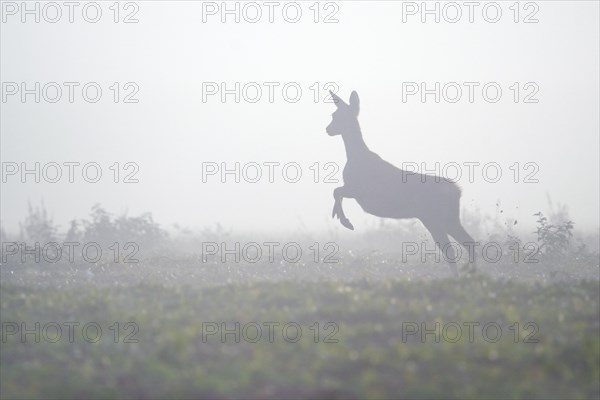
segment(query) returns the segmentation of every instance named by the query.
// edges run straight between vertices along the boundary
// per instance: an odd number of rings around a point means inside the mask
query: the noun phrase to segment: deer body
[[[349,104],[344,103],[340,98],[332,93],[337,106],[331,123],[326,130],[330,136],[341,135],[346,149],[347,162],[343,171],[344,186],[334,189],[334,198],[333,217],[338,217],[344,227],[353,230],[354,228],[344,213],[342,206],[342,198],[354,198],[364,211],[377,217],[398,219],[407,218],[419,218],[430,232],[437,246],[444,250],[452,269],[456,274],[456,267],[454,263],[454,251],[449,244],[448,234],[452,236],[466,247],[465,243],[473,243],[473,239],[462,227],[459,216],[461,190],[456,184],[438,176],[420,174],[404,171],[384,160],[365,145],[357,118],[359,107],[358,95],[353,91]],[[475,256],[471,253],[471,260]],[[472,247],[467,249],[472,252]]]
[[[343,178],[345,185],[354,194],[354,198],[364,211],[378,217],[387,218],[426,218],[443,212],[445,208],[439,209],[439,199],[453,199],[457,201],[460,197],[460,189],[453,183],[439,177],[412,173],[401,170],[384,160],[375,153],[371,153],[363,162],[359,163],[348,161],[344,169]]]

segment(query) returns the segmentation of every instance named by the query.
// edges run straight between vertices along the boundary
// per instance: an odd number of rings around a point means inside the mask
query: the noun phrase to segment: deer
[[[347,161],[343,170],[343,186],[335,188],[333,192],[334,201],[332,218],[338,218],[342,226],[354,231],[354,227],[346,216],[342,207],[342,199],[354,199],[366,213],[382,218],[402,219],[415,218],[419,219],[431,235],[438,249],[445,251],[446,258],[453,274],[458,275],[456,264],[456,254],[447,236],[451,236],[469,251],[470,261],[474,262],[474,241],[461,224],[460,217],[460,205],[461,189],[456,183],[442,177],[402,170],[384,160],[377,154],[369,149],[364,140],[358,119],[359,111],[359,97],[356,91],[352,92],[347,104],[339,96],[329,91],[336,108],[332,115],[332,121],[326,128],[326,133],[330,136],[341,136],[345,147]]]

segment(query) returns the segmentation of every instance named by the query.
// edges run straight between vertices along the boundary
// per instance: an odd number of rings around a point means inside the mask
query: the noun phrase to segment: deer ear
[[[359,104],[360,102],[359,97],[356,91],[353,91],[351,94],[349,102],[349,105],[352,111],[357,115],[358,115],[359,111]]]
[[[330,90],[330,94],[333,100],[333,101],[336,105],[339,108],[344,105],[346,105],[344,101],[341,98],[331,91]]]

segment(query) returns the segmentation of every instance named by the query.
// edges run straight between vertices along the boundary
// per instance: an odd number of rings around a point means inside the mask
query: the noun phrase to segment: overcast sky
[[[311,9],[312,2],[298,3],[303,15],[293,24],[297,7],[282,1],[273,11],[274,23],[269,22],[269,8],[258,1],[263,16],[253,24],[257,8],[240,1],[240,23],[231,13],[223,24],[220,3],[152,1],[120,8],[118,24],[110,2],[101,2],[102,16],[97,24],[84,21],[81,6],[73,10],[74,23],[69,23],[68,8],[62,5],[60,21],[50,24],[57,11],[40,3],[40,22],[3,2],[1,33],[1,156],[5,175],[15,165],[47,167],[38,184],[30,174],[22,184],[21,172],[3,177],[1,200],[2,226],[11,233],[27,213],[27,201],[38,206],[42,202],[64,229],[70,219],[85,217],[96,202],[113,212],[150,213],[164,226],[175,222],[196,229],[217,223],[234,230],[298,229],[325,230],[339,223],[330,219],[334,188],[342,184],[325,181],[327,177],[339,180],[346,159],[342,139],[324,133],[335,107],[325,100],[331,87],[346,100],[355,89],[361,98],[359,119],[367,146],[398,167],[419,164],[435,174],[437,163],[451,178],[461,166],[464,210],[494,213],[498,200],[506,215],[533,223],[533,212],[548,210],[547,195],[556,203],[566,204],[578,229],[599,230],[599,3],[595,1],[557,1],[520,4],[517,16],[511,2],[499,2],[501,18],[494,24],[496,6],[474,8],[470,24],[468,7],[461,6],[462,18],[453,24],[457,9],[440,3],[440,23],[431,14],[423,24],[418,3],[382,1],[323,2]],[[365,214],[353,200],[343,204],[356,229],[363,229],[376,219]],[[240,162],[240,183],[229,173],[224,184],[219,173],[203,178],[203,170],[218,165],[232,169]],[[97,163],[103,171],[99,183],[87,183],[82,177],[82,164]],[[440,82],[440,103],[430,93],[422,103],[420,82],[429,90]],[[32,93],[21,98],[22,81],[31,90],[40,81],[40,103]],[[103,95],[95,104],[83,99],[82,87],[88,83],[86,94],[92,101],[97,83]],[[232,92],[221,101],[221,82],[231,91],[240,82],[240,102]],[[262,179],[256,183],[244,182],[243,171],[250,180],[256,173],[253,162],[262,166]],[[61,164],[63,176],[57,184],[49,182],[55,175],[53,163]],[[69,183],[67,162],[77,162],[73,183]],[[56,86],[48,83],[57,81],[63,95],[55,104]],[[63,82],[72,82],[74,99],[69,103],[69,87]],[[87,7],[87,19],[95,19],[95,8]],[[303,177],[293,182],[298,164]],[[274,172],[272,184],[268,179],[270,162]],[[469,102],[469,87],[473,87],[473,102]],[[494,183],[497,167],[503,175]],[[138,23],[122,23],[126,16]],[[459,86],[463,95],[454,102]],[[88,180],[96,173],[89,167]],[[468,164],[474,174],[470,183]],[[286,179],[281,173],[288,163]]]

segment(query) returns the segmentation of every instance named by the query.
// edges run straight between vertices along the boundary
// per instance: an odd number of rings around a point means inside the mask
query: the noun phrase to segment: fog
[[[1,161],[20,165],[15,175],[7,175],[2,186],[2,225],[6,231],[16,232],[29,204],[45,204],[55,221],[65,228],[71,219],[85,217],[96,202],[115,213],[150,213],[167,228],[176,223],[197,230],[217,223],[241,231],[306,228],[312,231],[329,230],[333,188],[341,185],[341,175],[346,159],[341,139],[328,137],[325,130],[335,106],[327,101],[328,90],[334,88],[346,100],[354,89],[361,95],[360,125],[368,147],[398,167],[454,177],[460,165],[463,212],[497,213],[497,204],[510,217],[523,222],[548,207],[548,199],[567,206],[578,229],[598,231],[599,66],[597,2],[545,2],[533,15],[539,23],[522,23],[535,10],[521,7],[518,24],[508,4],[502,5],[502,18],[496,23],[485,22],[482,6],[473,10],[473,24],[464,5],[458,23],[448,23],[455,11],[440,7],[440,23],[430,14],[422,24],[421,13],[396,2],[342,2],[335,8],[320,3],[319,23],[314,23],[315,12],[302,2],[302,19],[292,24],[295,8],[275,7],[271,24],[267,8],[261,6],[262,18],[253,24],[254,10],[239,3],[239,24],[233,14],[225,14],[199,2],[178,2],[167,7],[159,2],[139,2],[139,10],[121,9],[121,20],[132,12],[138,23],[113,23],[114,14],[105,3],[102,17],[98,23],[87,23],[77,7],[69,24],[67,7],[58,23],[45,22],[43,11],[39,22],[21,23],[20,14],[6,15],[2,28],[1,80],[19,85],[16,95],[3,86]],[[347,212],[361,228],[377,222],[351,200],[346,201]],[[240,184],[233,175],[207,175],[203,181],[203,162],[232,169],[240,162]],[[99,163],[103,176],[97,183],[86,183],[81,174],[83,164]],[[83,99],[82,88],[88,82],[99,83],[103,96],[94,104]],[[55,103],[46,102],[42,88],[51,81],[62,87],[62,97]],[[21,102],[21,82],[30,90],[40,81],[40,103],[30,94]],[[55,175],[48,162],[61,164],[63,177],[52,184],[42,173],[46,165],[48,178]],[[439,81],[439,104],[431,93],[421,102],[421,82],[431,91]],[[136,163],[138,183],[123,183],[124,177],[136,167],[123,168],[125,163]],[[40,162],[40,184],[32,174],[21,177],[22,164],[32,169]],[[503,90],[497,102],[485,100],[482,87],[493,82],[488,94],[494,101],[496,86]],[[232,92],[221,101],[221,85],[234,92],[239,81],[239,104]],[[66,162],[79,162],[70,184]],[[250,184],[256,172],[255,163],[261,165],[262,179]],[[266,163],[277,162],[271,184]],[[69,103],[69,88],[62,82],[73,82],[73,103]],[[114,162],[119,162],[119,183],[114,183]],[[114,82],[119,85],[119,103],[114,103]],[[459,100],[451,104],[457,86],[463,91]],[[474,82],[471,103],[466,82]],[[48,87],[47,98],[55,98],[55,87]],[[330,13],[337,23],[322,22]],[[294,182],[298,167],[303,177]],[[520,99],[515,104],[516,83]],[[291,164],[284,177],[281,169]],[[87,171],[93,180],[95,168]],[[495,183],[497,170],[503,175]]]
[[[254,2],[141,1],[137,2],[1,2],[0,7],[0,398],[44,399],[349,398],[583,398],[600,398],[600,218],[599,214],[600,92],[600,6],[597,1],[409,2],[379,1]]]

